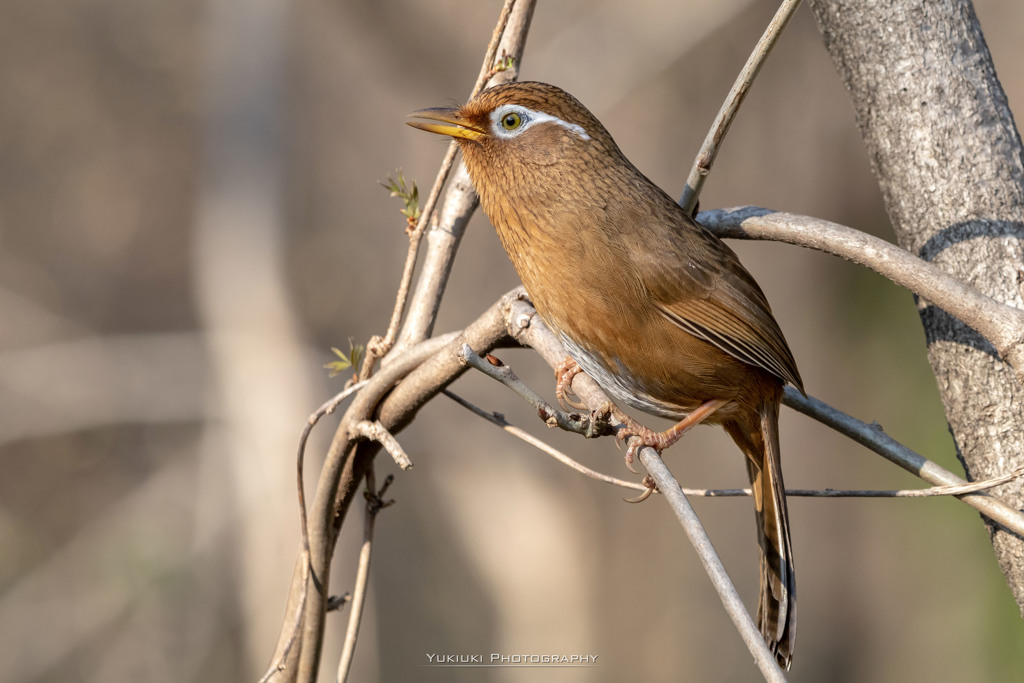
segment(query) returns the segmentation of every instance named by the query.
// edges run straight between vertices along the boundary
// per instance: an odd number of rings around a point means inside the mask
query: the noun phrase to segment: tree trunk
[[[1024,309],[1024,170],[1021,141],[972,6],[968,0],[901,0],[881,3],[858,0],[811,0],[826,47],[852,97],[858,121],[899,245],[1001,302]],[[926,334],[928,353],[960,459],[972,481],[991,477],[1024,464],[1024,389],[991,346],[974,331],[925,300],[918,305]],[[997,559],[1018,604],[1024,614],[1024,540],[986,520]],[[1024,487],[1018,480],[994,491],[1016,508],[1024,507]]]

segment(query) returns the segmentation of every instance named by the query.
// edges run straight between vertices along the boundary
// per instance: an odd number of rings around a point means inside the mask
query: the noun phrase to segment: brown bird
[[[663,450],[698,422],[722,425],[744,454],[753,491],[761,553],[759,628],[781,666],[789,669],[796,630],[795,577],[778,437],[778,417],[783,388],[787,381],[803,391],[796,363],[760,287],[727,245],[710,233],[627,160],[603,125],[574,97],[553,85],[524,81],[490,88],[461,108],[422,109],[411,114],[410,126],[456,138],[483,206],[541,318],[561,340],[575,364],[559,373],[558,395],[581,367],[613,398],[644,412],[681,421],[667,432],[655,433],[624,415],[631,444],[627,464],[638,444]]]

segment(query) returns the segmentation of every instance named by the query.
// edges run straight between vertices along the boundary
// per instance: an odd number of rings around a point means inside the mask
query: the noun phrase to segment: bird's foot
[[[628,443],[624,459],[626,467],[635,474],[640,474],[633,466],[638,451],[643,447],[650,446],[660,453],[678,438],[669,441],[668,432],[656,432],[636,421],[624,413],[618,410],[618,416],[623,423],[616,436],[616,445],[621,449],[623,443]]]
[[[628,439],[628,445],[625,457],[625,462],[628,469],[635,473],[640,473],[632,466],[636,456],[641,447],[649,446],[655,449],[659,454],[677,441],[689,430],[700,423],[730,401],[725,399],[712,399],[702,404],[678,423],[669,429],[662,432],[656,432],[640,424],[624,413],[618,411],[623,424],[616,436],[616,441],[619,446]]]
[[[571,408],[580,410],[586,407],[581,401],[570,398],[570,395],[574,395],[571,388],[572,381],[576,375],[582,372],[582,369],[577,362],[570,357],[566,358],[555,371],[556,385],[555,392],[556,398],[563,409],[568,411]]]

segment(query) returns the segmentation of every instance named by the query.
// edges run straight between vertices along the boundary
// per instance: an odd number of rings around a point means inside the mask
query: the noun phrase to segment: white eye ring
[[[540,123],[554,123],[563,127],[587,141],[591,139],[583,127],[577,124],[571,123],[544,112],[536,111],[514,104],[507,104],[497,108],[490,114],[492,133],[497,137],[507,139],[514,138],[533,126]],[[510,128],[505,127],[504,123],[519,121]]]

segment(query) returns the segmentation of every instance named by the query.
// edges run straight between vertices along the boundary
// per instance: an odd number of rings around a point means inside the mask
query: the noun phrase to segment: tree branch
[[[860,443],[911,473],[932,484],[943,486],[961,486],[969,482],[913,451],[886,434],[880,425],[862,422],[812,397],[805,397],[791,387],[787,387],[782,400],[786,405],[828,426]],[[986,494],[965,495],[961,500],[1020,537],[1024,537],[1024,513],[1000,499]]]
[[[739,108],[773,47],[800,4],[800,0],[784,0],[752,52],[733,85],[704,140],[702,145],[695,159],[681,197],[679,203],[689,215],[693,215],[698,204],[700,192],[715,160],[720,146]]]
[[[304,525],[303,541],[296,562],[290,587],[281,634],[269,669],[263,681],[298,681],[298,658],[305,645],[305,640],[300,648],[293,647],[305,621],[309,582],[318,580],[317,575],[310,573],[313,541],[313,532]],[[356,412],[367,411],[367,403],[371,404],[377,400],[397,381],[446,344],[457,338],[457,334],[453,333],[442,337],[426,341],[406,351],[368,381],[355,401],[363,400]],[[340,399],[336,397],[326,403],[311,417],[300,438],[299,454],[297,460],[300,479],[298,483],[301,492],[303,488],[301,478],[301,464],[306,440],[312,427],[320,417],[334,409]],[[307,520],[304,492],[299,494],[300,512],[300,521]],[[324,550],[323,533],[321,529],[316,536],[322,554]],[[334,462],[334,467],[340,469],[341,465]],[[325,483],[321,474],[320,484]],[[318,486],[318,495],[323,495]]]
[[[490,356],[486,361],[477,354],[467,345],[463,345],[459,352],[460,360],[492,377],[511,389],[527,402],[531,404],[548,427],[558,427],[564,430],[581,434],[589,438],[599,436],[607,431],[607,421],[602,421],[593,413],[587,416],[576,413],[566,413],[555,408],[545,401],[517,377],[510,367]]]
[[[360,552],[356,579],[351,601],[351,609],[348,627],[344,641],[343,650],[338,666],[337,681],[342,683],[348,679],[359,631],[368,584],[375,522],[377,516],[381,510],[392,505],[394,501],[384,501],[383,497],[394,479],[393,475],[388,475],[379,491],[376,488],[376,482],[372,465],[366,473],[366,490],[364,494],[366,500],[364,524],[364,537]]]
[[[457,150],[457,144],[452,140],[446,152],[425,205],[422,209],[418,223],[409,234],[409,245],[389,325],[384,337],[373,336],[367,345],[367,353],[362,367],[358,372],[358,377],[365,378],[371,374],[376,361],[385,356],[394,346],[402,318],[405,312],[420,245],[427,223],[433,215],[438,198],[452,168]]]
[[[399,335],[396,348],[401,348],[426,338],[431,333],[457,250],[469,220],[478,203],[478,198],[462,162],[460,162],[438,217],[427,233],[427,252],[410,308],[410,313]],[[485,87],[516,80],[536,0],[507,0],[497,27],[504,25],[500,41],[495,45],[493,38],[470,98]],[[511,62],[506,68],[495,70],[494,57],[500,52]],[[449,147],[450,153],[456,146],[454,142]]]
[[[654,479],[697,553],[726,610],[766,681],[786,681],[784,674],[746,608],[700,521],[676,480],[655,449],[645,445],[639,452],[639,459]]]
[[[391,455],[397,465],[403,470],[411,469],[413,464],[399,442],[378,420],[364,420],[359,422],[352,427],[352,437],[361,436],[378,443]]]
[[[926,304],[932,304],[955,316],[974,329],[989,341],[1001,357],[1013,367],[1019,380],[1024,383],[1024,311],[1001,303],[962,282],[936,266],[911,254],[898,246],[851,228],[825,220],[752,206],[701,212],[697,219],[719,237],[745,239],[769,239],[819,250],[836,255],[873,270],[924,299]]]
[[[467,202],[465,197],[457,198],[449,192],[444,211],[451,226],[460,230],[459,235],[443,249],[431,249],[434,257],[426,259],[433,275],[422,276],[411,316],[404,329],[401,346],[418,341],[429,335],[459,240],[476,205],[475,198]],[[470,94],[470,100],[488,84],[513,79],[517,73],[535,0],[506,0],[485,53],[479,76]],[[359,377],[365,377],[377,359],[386,355],[394,347],[408,299],[410,286],[418,257],[421,239],[428,224],[434,219],[432,234],[438,229],[434,211],[442,188],[450,173],[458,148],[454,139],[449,145],[425,206],[415,227],[410,233],[410,245],[388,331],[383,339],[375,337],[368,346],[369,353]],[[502,78],[496,79],[495,61],[499,48],[514,51],[514,62],[510,68],[501,69]],[[423,304],[431,299],[427,296],[433,291],[437,293],[432,305],[424,308]],[[520,10],[513,19],[512,13],[518,1]],[[464,173],[458,178],[464,186]]]
[[[457,403],[473,413],[499,427],[528,444],[549,455],[570,468],[590,478],[624,488],[642,491],[646,491],[648,487],[638,483],[616,478],[596,471],[571,458],[563,452],[557,449],[508,422],[504,415],[494,412],[489,413],[449,390],[442,392]]]
[[[305,606],[297,680],[313,680],[317,672],[322,644],[330,562],[336,540],[359,482],[364,476],[378,448],[377,442],[363,442],[354,448],[350,430],[352,426],[376,413],[379,421],[391,434],[396,434],[411,422],[420,408],[467,369],[458,359],[457,350],[465,343],[484,352],[507,339],[504,322],[512,297],[505,296],[462,332],[424,342],[386,362],[354,399],[339,425],[323,466],[310,518],[310,578]],[[303,588],[297,585],[296,570],[289,599],[289,608],[300,601]]]

